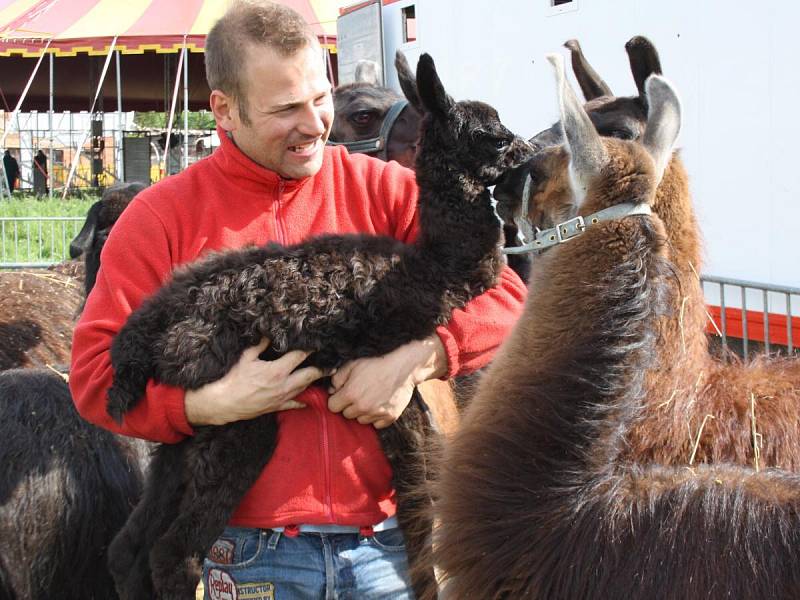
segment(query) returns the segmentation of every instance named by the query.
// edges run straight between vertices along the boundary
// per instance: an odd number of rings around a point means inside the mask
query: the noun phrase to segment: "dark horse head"
[[[391,89],[379,85],[374,67],[365,63],[357,69],[355,82],[337,87],[333,94],[335,117],[329,143],[346,145],[350,151],[374,155],[384,160],[394,160],[407,167],[413,169],[420,121],[419,113],[401,96]]]

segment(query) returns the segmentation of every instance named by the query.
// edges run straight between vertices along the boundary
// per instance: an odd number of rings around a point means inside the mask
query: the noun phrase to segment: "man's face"
[[[244,82],[246,110],[250,123],[243,123],[237,109],[233,118],[232,136],[237,146],[254,161],[288,179],[297,179],[315,175],[321,168],[324,146],[329,136],[333,120],[333,109],[330,84],[326,76],[319,47],[314,43],[289,56],[282,56],[270,47],[249,45],[244,56]]]

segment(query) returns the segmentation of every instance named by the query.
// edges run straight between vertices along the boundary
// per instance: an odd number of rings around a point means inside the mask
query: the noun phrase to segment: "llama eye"
[[[508,147],[509,144],[507,140],[505,140],[499,139],[495,141],[495,148],[498,150],[503,150]]]
[[[628,130],[619,129],[615,129],[610,131],[606,134],[607,136],[619,139],[626,140],[632,140],[636,137],[632,132]]]
[[[362,110],[354,113],[350,118],[351,121],[358,125],[366,125],[371,121],[373,117],[373,112],[366,110]]]

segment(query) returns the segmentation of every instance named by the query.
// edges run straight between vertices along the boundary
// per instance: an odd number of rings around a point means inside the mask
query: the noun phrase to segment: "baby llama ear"
[[[670,82],[660,75],[651,75],[647,80],[645,86],[649,107],[648,118],[643,138],[643,144],[654,160],[656,171],[656,180],[660,182],[663,173],[671,158],[681,126],[681,104],[676,91]]]
[[[570,156],[570,181],[576,204],[580,206],[584,199],[590,184],[599,174],[608,161],[608,156],[603,142],[567,80],[565,70],[563,56],[556,54],[548,54],[547,58],[553,66],[555,71],[561,117],[561,123]]]
[[[432,57],[426,53],[421,55],[417,67],[417,86],[420,99],[425,111],[432,113],[440,117],[444,117],[448,115],[454,104],[452,98],[446,93],[437,73]]]

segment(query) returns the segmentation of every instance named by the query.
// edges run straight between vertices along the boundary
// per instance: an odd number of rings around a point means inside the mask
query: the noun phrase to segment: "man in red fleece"
[[[416,186],[413,173],[399,165],[325,146],[333,118],[331,94],[318,42],[298,13],[276,3],[236,3],[208,34],[205,55],[210,98],[222,144],[210,157],[140,193],[118,220],[102,252],[102,266],[74,335],[70,385],[77,408],[86,419],[116,432],[172,444],[192,434],[194,425],[221,424],[277,411],[280,434],[274,455],[235,513],[229,527],[211,549],[204,567],[206,598],[248,597],[307,598],[409,598],[402,533],[396,527],[391,471],[374,430],[392,424],[408,404],[414,385],[428,379],[446,377],[484,367],[519,315],[526,287],[506,268],[497,287],[474,299],[429,339],[408,344],[382,357],[352,361],[334,374],[330,391],[310,385],[324,374],[314,367],[295,370],[307,354],[293,351],[272,362],[258,359],[269,340],[245,351],[233,369],[221,379],[191,392],[150,381],[145,397],[119,426],[105,413],[106,393],[113,379],[109,353],[112,338],[142,301],[168,280],[173,269],[210,251],[272,241],[290,245],[324,232],[380,234],[411,242],[416,235]]]

